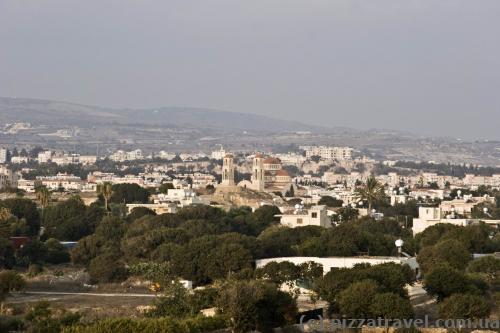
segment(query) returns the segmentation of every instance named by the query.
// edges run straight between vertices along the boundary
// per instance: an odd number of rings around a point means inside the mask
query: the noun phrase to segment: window
[[[303,219],[301,218],[297,218],[296,224],[297,223],[298,224],[302,224],[303,223]]]
[[[317,212],[312,212],[312,218],[317,218]]]

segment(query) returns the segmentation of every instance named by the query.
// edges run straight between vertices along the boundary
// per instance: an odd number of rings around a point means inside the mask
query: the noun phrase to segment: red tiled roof
[[[263,162],[265,164],[281,164],[281,160],[280,160],[277,158],[270,157],[266,158]]]

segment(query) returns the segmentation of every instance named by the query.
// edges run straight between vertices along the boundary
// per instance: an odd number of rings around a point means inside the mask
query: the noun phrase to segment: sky
[[[111,107],[145,108],[167,106],[189,106],[258,114],[330,127],[341,126],[363,129],[382,128],[408,131],[427,136],[450,136],[459,138],[500,140],[500,0],[179,0],[0,0],[0,96],[40,98]]]

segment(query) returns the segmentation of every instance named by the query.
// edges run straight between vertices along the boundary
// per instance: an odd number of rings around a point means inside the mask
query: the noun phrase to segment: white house
[[[142,207],[147,208],[153,211],[158,215],[163,214],[170,213],[174,214],[177,210],[177,205],[172,203],[155,203],[153,204],[128,204],[126,205],[128,214],[130,214],[134,208],[137,208]]]
[[[473,219],[461,218],[453,218],[453,214],[447,214],[448,212],[443,211],[441,207],[419,207],[419,218],[413,220],[413,235],[417,234],[434,225],[442,223],[446,223],[455,225],[460,226],[465,226],[480,222],[481,221],[485,223],[496,227],[496,226],[500,225],[500,220]]]
[[[280,223],[284,226],[292,228],[307,226],[319,226],[323,227],[328,228],[332,227],[331,220],[327,215],[327,211],[326,206],[322,205],[317,205],[310,208],[306,209],[296,206],[295,210],[291,212],[282,214],[275,216],[280,217]]]

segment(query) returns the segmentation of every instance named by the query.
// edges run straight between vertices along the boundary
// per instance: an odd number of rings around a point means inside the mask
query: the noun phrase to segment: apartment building
[[[313,156],[319,156],[324,159],[348,160],[352,159],[352,155],[353,149],[348,147],[344,147],[322,146],[305,146],[307,147],[302,147],[305,151],[307,159]]]

